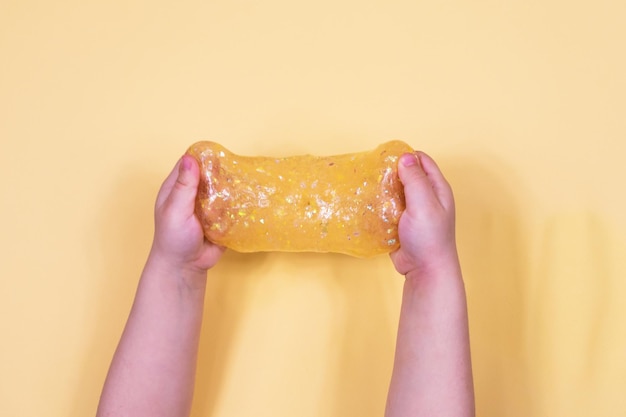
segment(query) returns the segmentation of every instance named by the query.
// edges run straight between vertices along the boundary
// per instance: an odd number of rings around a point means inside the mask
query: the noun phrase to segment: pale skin
[[[397,271],[405,276],[393,372],[387,400],[386,417],[426,416],[449,417],[474,417],[474,398],[470,351],[466,297],[455,240],[455,207],[451,188],[434,161],[424,153],[419,152],[414,155],[402,155],[399,166],[399,174],[406,194],[406,209],[401,217],[399,225],[399,235],[401,247],[390,256]]]
[[[201,226],[194,213],[194,203],[199,180],[199,167],[192,157],[183,155],[162,185],[155,206],[155,233],[152,247],[140,280],[133,306],[106,379],[97,412],[97,417],[184,417],[190,415],[207,276],[207,271],[218,262],[224,250],[204,239]],[[390,255],[396,269],[405,279],[393,372],[388,396],[385,417],[439,416],[470,417],[474,415],[474,402],[465,293],[456,247],[454,227],[454,202],[450,187],[433,160],[424,153],[404,154],[399,162],[399,174],[405,190],[407,207],[399,223],[400,249]]]

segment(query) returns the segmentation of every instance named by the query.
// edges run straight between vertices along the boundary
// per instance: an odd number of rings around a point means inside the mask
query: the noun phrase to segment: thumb
[[[168,198],[171,209],[176,212],[185,213],[189,213],[193,212],[199,179],[199,168],[195,158],[189,155],[183,155],[178,168],[178,174],[174,185]]]
[[[429,194],[433,194],[432,184],[427,174],[422,167],[420,159],[416,153],[406,153],[401,156],[398,166],[398,175],[404,187],[405,198],[406,202],[406,207],[409,212],[414,212]]]

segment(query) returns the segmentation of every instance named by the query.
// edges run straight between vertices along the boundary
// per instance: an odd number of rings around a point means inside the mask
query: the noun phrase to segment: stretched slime
[[[414,151],[406,143],[399,141],[387,142],[370,151],[332,156],[303,155],[277,158],[245,156],[234,154],[218,143],[205,141],[193,144],[186,152],[198,161],[201,172],[195,210],[208,240],[222,246],[241,252],[278,251],[303,252],[336,252],[358,257],[368,257],[390,252],[399,247],[397,226],[400,217],[405,208],[403,188],[397,173],[397,164],[401,154]]]

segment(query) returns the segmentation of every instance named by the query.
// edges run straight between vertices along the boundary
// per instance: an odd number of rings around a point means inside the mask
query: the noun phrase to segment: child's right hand
[[[413,154],[405,154],[400,158],[398,167],[400,180],[403,184],[406,201],[406,208],[400,219],[398,228],[399,232],[400,248],[389,255],[397,271],[404,275],[420,275],[458,264],[455,237],[455,209],[453,196],[451,188],[436,164],[430,157],[420,151]]]

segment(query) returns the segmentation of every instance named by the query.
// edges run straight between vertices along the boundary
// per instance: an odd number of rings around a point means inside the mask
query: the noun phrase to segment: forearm
[[[430,273],[407,275],[404,287],[398,332],[396,353],[386,412],[386,417],[444,416],[467,417],[474,415],[474,401],[465,292],[458,263],[452,263],[449,267]]]
[[[150,257],[142,274],[134,303],[121,339],[113,359],[104,387],[98,411],[98,417],[118,416],[149,417],[172,416],[181,417],[189,414],[192,400],[198,346],[203,310],[206,275],[196,271],[176,271],[160,263],[156,257]]]

